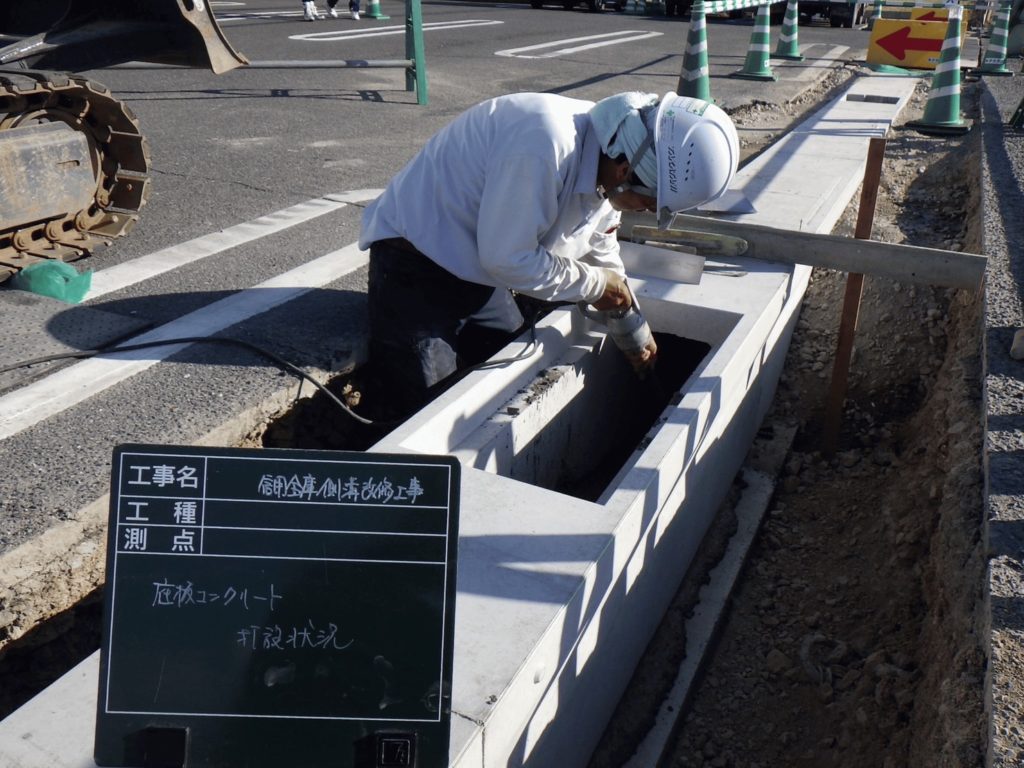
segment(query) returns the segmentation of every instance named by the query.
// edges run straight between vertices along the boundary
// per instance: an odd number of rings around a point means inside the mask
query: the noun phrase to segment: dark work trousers
[[[523,317],[509,291],[462,280],[414,249],[406,240],[375,241],[370,248],[368,303],[370,332],[369,360],[380,391],[374,393],[404,418],[417,410],[452,382],[457,369],[484,361],[514,337],[523,324]]]
[[[360,12],[360,0],[349,0],[348,7],[350,12],[355,11],[356,13]],[[339,1],[340,0],[327,0],[328,7],[332,9],[336,7]]]

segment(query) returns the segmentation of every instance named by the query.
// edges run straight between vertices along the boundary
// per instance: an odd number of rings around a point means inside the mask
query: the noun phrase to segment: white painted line
[[[208,336],[288,302],[309,291],[338,279],[364,266],[368,260],[368,254],[353,243],[280,275],[188,314],[146,333],[123,342],[132,344],[196,336]],[[0,440],[5,439],[71,407],[144,370],[185,348],[191,344],[175,344],[92,358],[67,367],[21,389],[0,397]]]
[[[495,52],[496,56],[523,58],[528,59],[551,58],[590,49],[619,44],[660,36],[662,32],[644,32],[637,30],[624,30],[616,32],[565,39],[537,45],[513,49],[507,49]],[[580,42],[589,40],[603,40],[598,42],[564,48],[537,55],[530,55],[523,52],[540,50],[556,46]]]
[[[808,57],[802,62],[787,62],[783,60],[771,60],[772,65],[780,63],[784,65],[796,64],[792,67],[786,66],[787,70],[799,68],[800,72],[790,79],[787,75],[787,80],[802,81],[814,79],[820,76],[822,68],[830,68],[843,54],[849,50],[849,46],[838,45],[830,48],[820,57],[811,57],[805,52],[809,49],[822,44],[810,44],[806,46],[800,46],[800,53]]]
[[[91,300],[217,253],[275,233],[341,208],[350,203],[357,204],[375,199],[383,191],[379,189],[366,189],[325,195],[223,230],[196,238],[181,244],[163,249],[125,263],[94,272],[87,300]]]
[[[248,20],[256,18],[265,18],[269,19],[278,18],[301,18],[305,12],[301,11],[247,11],[243,12],[231,11],[216,14],[217,20],[219,24]]]
[[[288,36],[292,40],[319,42],[326,42],[402,34],[406,34],[406,28],[404,24],[379,27],[352,29],[342,29],[324,32],[318,32]],[[422,27],[423,32],[497,25],[505,23],[498,20],[462,20],[460,21],[423,23]]]

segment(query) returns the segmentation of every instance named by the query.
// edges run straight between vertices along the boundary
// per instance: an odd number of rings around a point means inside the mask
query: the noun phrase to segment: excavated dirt
[[[796,426],[796,438],[714,645],[680,717],[665,765],[720,768],[819,767],[843,768],[966,767],[984,765],[986,726],[983,699],[983,542],[981,293],[916,287],[881,279],[866,278],[838,453],[828,460],[821,453],[822,416],[831,375],[846,280],[844,273],[814,270],[774,405],[761,432],[768,434]],[[889,135],[872,239],[979,253],[977,137],[929,138],[897,125]],[[592,768],[623,766],[648,728],[682,661],[686,620],[713,556],[689,573],[590,764]],[[708,540],[723,543],[736,522],[727,503]],[[900,122],[921,117],[928,88],[924,82]],[[857,195],[835,232],[852,236],[859,199]],[[973,87],[965,83],[961,107],[975,113]],[[779,119],[767,109],[766,125]]]

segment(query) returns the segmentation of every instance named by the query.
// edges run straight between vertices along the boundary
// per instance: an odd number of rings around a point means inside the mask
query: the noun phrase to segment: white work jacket
[[[402,236],[433,261],[464,280],[507,288],[548,301],[596,301],[604,292],[606,279],[599,266],[624,274],[615,232],[621,217],[597,192],[598,161],[601,149],[587,114],[593,103],[549,94],[518,94],[491,99],[468,110],[428,141],[421,151],[394,177],[382,195],[365,209],[359,243],[362,249],[379,240]]]

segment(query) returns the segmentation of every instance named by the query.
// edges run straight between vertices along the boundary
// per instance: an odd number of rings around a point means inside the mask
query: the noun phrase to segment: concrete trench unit
[[[552,490],[554,478],[605,449],[620,409],[629,420],[633,398],[654,398],[633,382],[623,390],[601,332],[571,308],[556,311],[537,326],[539,354],[497,369],[474,372],[379,443],[372,450],[456,455],[464,466],[457,605],[451,758],[452,766],[584,766],[729,487],[771,402],[811,270],[731,257],[727,263],[708,260],[699,285],[677,283],[667,251],[623,243],[623,257],[642,308],[656,335],[687,339],[701,358],[592,502]],[[741,171],[736,183],[753,201],[759,213],[728,218],[784,228],[829,233],[861,182],[869,138],[883,136],[914,90],[912,79],[860,78],[849,90]],[[529,341],[524,337],[497,356],[515,356]]]
[[[558,309],[537,323],[536,349],[511,363],[474,371],[371,448],[378,452],[455,455],[462,464],[450,765],[457,766],[584,766],[742,462],[772,398],[811,269],[740,258],[706,262],[699,284],[680,283],[664,250],[624,242],[623,251],[632,286],[664,352],[658,377],[638,381],[599,328],[573,308]],[[750,197],[758,213],[727,218],[788,229],[829,233],[852,197],[862,178],[869,138],[883,136],[915,88],[916,78],[857,78],[847,92],[885,98],[837,99],[740,171],[735,185]],[[91,762],[98,665],[97,653],[0,724],[0,763],[15,768],[86,768]],[[514,358],[531,343],[525,335],[496,355]]]
[[[463,465],[453,704],[452,765],[583,765],[736,473],[772,398],[796,315],[786,308],[791,276],[788,268],[736,258],[719,274],[711,263],[698,285],[681,284],[658,274],[641,274],[650,247],[624,243],[634,289],[661,346],[692,362],[677,368],[682,381],[669,392],[663,383],[639,380],[598,327],[573,308],[556,310],[537,326],[537,353],[507,366],[474,372],[375,446],[374,451],[454,455]],[[649,426],[625,446],[624,458],[597,482],[583,476],[619,448],[627,423],[644,423],[643,410],[658,408]],[[497,356],[514,356],[530,344],[526,335]]]

